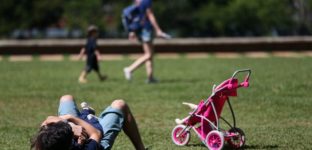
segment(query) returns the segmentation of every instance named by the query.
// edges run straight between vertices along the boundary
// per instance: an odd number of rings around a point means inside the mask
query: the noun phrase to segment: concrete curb
[[[312,57],[312,51],[293,52],[289,52],[287,51],[285,52],[251,52],[239,53],[231,52],[223,53],[225,52],[205,53],[184,53],[186,54],[174,53],[157,54],[156,53],[155,58],[160,59],[178,59],[182,58],[191,59],[203,59],[214,58],[227,59],[250,58],[267,58],[271,57],[290,58],[295,58]],[[100,60],[103,61],[117,61],[127,59],[134,60],[138,58],[144,54],[130,54],[126,55],[120,54],[105,54],[103,55],[102,55]],[[25,62],[35,60],[34,56],[32,55],[10,55],[12,56],[8,56],[8,61],[15,62]],[[60,61],[64,61],[66,57],[63,55],[39,55],[38,60],[41,61],[50,61],[55,62]],[[85,61],[86,57],[85,56],[82,60],[78,60],[78,55],[76,54],[74,55],[69,55],[69,60],[72,61]],[[4,57],[0,55],[0,61],[5,61]]]
[[[304,37],[254,37],[232,38],[177,38],[169,40],[155,39],[155,52],[160,53],[176,53],[221,52],[242,52],[263,51],[267,52],[280,51],[302,51],[311,50],[312,46],[312,36],[308,36]],[[85,39],[43,39],[39,40],[0,40],[0,55],[6,54],[10,55],[15,54],[15,55],[50,54],[74,54],[78,53],[85,43]],[[125,54],[142,53],[142,48],[138,41],[130,41],[126,39],[98,39],[98,49],[104,54]]]

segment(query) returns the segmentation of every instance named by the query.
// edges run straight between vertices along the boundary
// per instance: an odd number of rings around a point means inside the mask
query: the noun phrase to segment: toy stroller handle
[[[244,70],[239,70],[235,71],[233,75],[232,74],[232,79],[238,74],[240,73],[247,72],[247,75],[242,83],[240,83],[238,87],[248,87],[249,85],[249,78],[251,74],[251,70],[249,69],[242,69]],[[233,88],[231,83],[228,87],[229,89]]]
[[[232,78],[234,78],[238,73],[247,72],[248,72],[246,79],[250,79],[249,78],[251,74],[251,69],[244,69],[242,70],[238,70],[233,73]]]

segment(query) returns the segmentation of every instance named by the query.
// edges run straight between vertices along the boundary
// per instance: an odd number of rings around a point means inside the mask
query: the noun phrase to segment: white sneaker
[[[125,67],[127,68],[124,68],[123,72],[124,71],[125,78],[129,81],[131,80],[131,73],[129,69],[130,68]]]
[[[88,103],[84,102],[81,103],[81,108],[84,109],[89,109],[89,107]]]
[[[82,109],[88,109],[94,111],[95,111],[94,108],[92,108],[87,102],[83,102],[80,104]]]
[[[97,120],[99,120],[99,118],[92,114],[89,114],[87,117],[88,120],[91,120],[93,118]]]

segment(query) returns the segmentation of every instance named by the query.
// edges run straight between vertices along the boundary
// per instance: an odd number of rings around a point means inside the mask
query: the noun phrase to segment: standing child
[[[98,49],[97,50],[97,45],[98,29],[96,26],[93,25],[89,26],[87,32],[88,36],[86,44],[81,50],[78,58],[81,59],[85,53],[87,57],[85,69],[81,72],[79,79],[78,78],[79,83],[86,83],[87,81],[86,77],[88,73],[90,73],[93,69],[97,74],[98,76],[101,81],[105,80],[107,78],[106,76],[101,74],[100,71],[98,63],[98,61],[100,58],[100,53]]]
[[[124,68],[124,73],[127,80],[131,80],[131,76],[134,71],[143,64],[145,63],[146,67],[147,77],[147,83],[156,83],[157,81],[153,75],[153,38],[154,34],[153,29],[156,33],[156,36],[164,38],[170,38],[170,36],[164,33],[159,26],[152,10],[152,0],[135,0],[135,4],[128,7],[124,9],[123,14],[123,23],[125,27],[129,33],[129,39],[133,41],[136,37],[141,43],[144,51],[144,55],[137,59],[134,63],[129,66]]]

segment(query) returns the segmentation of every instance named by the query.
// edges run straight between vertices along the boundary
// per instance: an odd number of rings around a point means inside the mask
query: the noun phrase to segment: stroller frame
[[[197,107],[184,119],[182,124],[177,125],[172,132],[172,139],[175,144],[179,146],[184,146],[189,142],[190,138],[190,131],[191,129],[195,132],[202,142],[206,145],[208,149],[217,150],[222,149],[225,141],[227,141],[232,148],[241,148],[245,143],[245,136],[244,132],[240,129],[236,127],[236,119],[234,111],[228,96],[237,96],[236,90],[241,87],[249,87],[249,80],[251,73],[251,69],[244,69],[235,71],[230,79],[226,80],[222,83],[216,87],[216,85],[213,86],[212,93],[205,101],[201,101]],[[221,116],[222,109],[226,100],[227,102],[232,116],[233,126],[231,123]],[[221,129],[219,125],[219,119],[225,122],[231,129],[228,131]],[[238,79],[234,78],[240,73],[247,73],[247,74],[243,82],[238,83]],[[217,103],[219,105],[214,105]],[[209,129],[206,128],[209,127]]]

